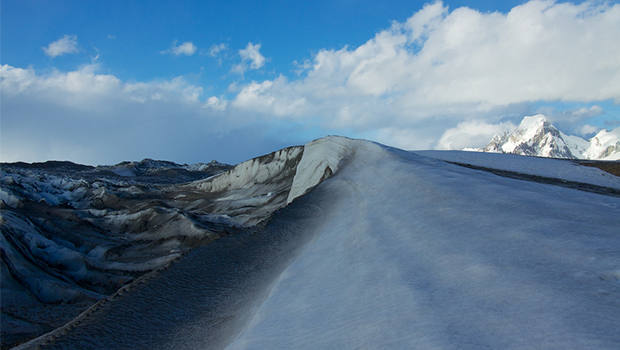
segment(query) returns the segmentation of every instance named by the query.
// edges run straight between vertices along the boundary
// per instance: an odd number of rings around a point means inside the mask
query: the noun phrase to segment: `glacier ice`
[[[215,218],[240,229],[214,242],[187,250],[166,267],[143,276],[95,304],[79,318],[18,349],[27,349],[46,344],[52,348],[133,349],[212,348],[221,349],[330,348],[465,348],[543,348],[614,349],[619,347],[620,253],[619,218],[620,197],[501,176],[448,163],[470,164],[620,189],[620,183],[613,176],[561,160],[461,152],[408,152],[361,140],[331,137],[247,163],[213,178],[163,187],[160,200],[173,206],[155,217],[175,218],[185,213],[192,223],[201,224],[201,218],[215,225]],[[158,230],[140,231],[150,206],[143,204],[139,211],[119,212],[113,208],[91,209],[93,222],[106,222],[115,215],[125,215],[111,227],[128,224],[132,232],[145,238]],[[102,257],[102,251],[94,250],[90,257]]]

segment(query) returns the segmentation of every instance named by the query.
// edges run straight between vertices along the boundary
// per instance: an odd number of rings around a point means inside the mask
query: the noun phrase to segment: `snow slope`
[[[575,161],[562,159],[556,159],[532,157],[524,157],[512,154],[503,154],[480,152],[452,151],[433,151],[416,151],[415,153],[423,156],[452,162],[520,173],[524,174],[541,176],[568,181],[584,183],[611,188],[620,189],[620,178],[600,169],[581,165]]]
[[[244,334],[226,349],[376,349],[380,348],[463,349],[595,349],[617,349],[620,345],[620,253],[620,198],[505,178],[448,164],[414,154],[360,142],[350,162],[331,178],[316,188],[327,197],[319,204],[326,214],[324,227],[315,243],[286,269]]]
[[[165,270],[141,283],[134,283],[71,324],[18,349],[28,349],[49,343],[49,348],[116,349],[124,348],[141,349],[363,349],[393,348],[450,349],[616,349],[620,347],[620,239],[620,197],[509,178],[448,163],[444,161],[359,140],[334,138],[313,143],[308,163],[328,165],[311,167],[311,176],[297,170],[300,179],[322,178],[326,168],[337,164],[339,171],[276,213],[259,227],[193,250]],[[522,166],[532,171],[559,166],[558,160],[541,159],[548,162]],[[311,185],[313,180],[292,180]]]

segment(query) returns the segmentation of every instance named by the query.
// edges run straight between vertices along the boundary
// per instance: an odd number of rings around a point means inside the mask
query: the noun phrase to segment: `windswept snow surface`
[[[619,349],[620,342],[620,198],[506,178],[449,164],[412,153],[385,148],[366,142],[352,141],[348,148],[357,149],[348,164],[314,190],[326,195],[320,205],[326,214],[324,227],[315,243],[286,269],[244,334],[226,349],[534,349]]]

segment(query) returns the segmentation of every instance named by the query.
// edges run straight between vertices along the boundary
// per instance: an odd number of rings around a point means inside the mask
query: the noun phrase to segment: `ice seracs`
[[[519,126],[511,132],[495,135],[491,141],[482,149],[465,149],[469,150],[498,153],[506,153],[533,156],[557,158],[613,160],[620,159],[620,128],[610,131],[602,130],[589,141],[576,136],[566,135],[553,126],[542,113],[534,116],[524,117]]]

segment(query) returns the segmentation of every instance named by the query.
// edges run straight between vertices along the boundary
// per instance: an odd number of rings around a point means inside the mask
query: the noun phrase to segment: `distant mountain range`
[[[541,114],[529,117],[525,117],[517,128],[511,132],[495,135],[491,141],[483,148],[468,148],[464,150],[473,151],[516,154],[530,156],[557,158],[603,160],[620,160],[620,127],[610,131],[602,130],[588,141],[576,136],[567,135],[561,132],[548,121],[544,115]]]

